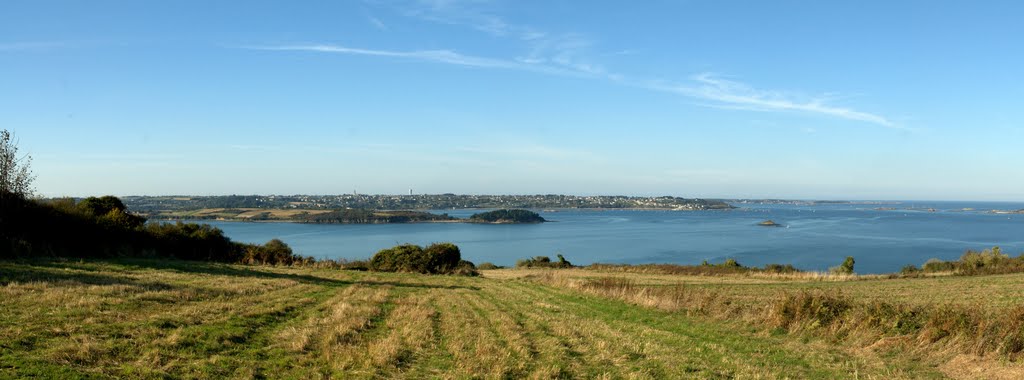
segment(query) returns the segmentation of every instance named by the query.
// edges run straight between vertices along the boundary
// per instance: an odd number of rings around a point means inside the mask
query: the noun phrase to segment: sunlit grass
[[[42,377],[303,378],[918,378],[941,375],[926,363],[929,355],[904,356],[842,343],[812,335],[775,333],[739,319],[706,320],[659,304],[618,300],[588,291],[515,278],[538,273],[525,271],[487,272],[505,279],[362,272],[332,269],[249,266],[128,259],[111,262],[87,261],[0,262],[0,377]],[[739,286],[788,284],[777,279],[744,278],[728,280]],[[673,287],[671,278],[655,276],[640,279],[661,288]],[[564,270],[567,281],[595,281],[601,277],[574,278],[577,274],[592,275],[587,271]],[[719,279],[700,279],[687,286],[728,286]],[[869,281],[836,282],[858,285]]]

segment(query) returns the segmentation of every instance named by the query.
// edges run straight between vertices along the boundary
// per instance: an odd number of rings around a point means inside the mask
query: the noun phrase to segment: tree
[[[13,140],[13,134],[6,130],[0,131],[0,198],[14,197],[25,198],[32,195],[31,183],[35,179],[30,169],[31,159],[27,154],[21,157],[18,156],[18,148]]]
[[[558,266],[564,268],[570,268],[573,266],[570,262],[566,260],[562,254],[557,254],[558,262]]]
[[[855,261],[852,256],[847,256],[843,263],[838,266],[830,268],[830,272],[834,274],[849,275],[854,273],[854,267]]]
[[[109,196],[95,197],[88,197],[78,204],[78,207],[91,213],[95,216],[101,216],[116,210],[121,211],[125,211],[128,209],[118,197],[107,195]]]

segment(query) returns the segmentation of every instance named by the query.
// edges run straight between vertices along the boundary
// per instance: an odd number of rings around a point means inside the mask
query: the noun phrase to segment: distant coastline
[[[190,212],[157,215],[148,217],[153,220],[173,221],[190,220],[198,221],[209,220],[229,222],[275,222],[317,224],[395,224],[418,223],[457,223],[480,224],[534,224],[548,221],[533,211],[516,209],[491,211],[478,213],[466,218],[457,218],[449,215],[418,211],[394,210],[377,211],[371,210],[288,210],[244,209],[204,209]]]
[[[175,213],[208,209],[254,209],[323,212],[339,210],[416,210],[515,209],[546,210],[551,209],[629,209],[708,210],[731,209],[736,207],[722,200],[663,196],[653,197],[619,196],[533,195],[467,195],[445,194],[393,195],[342,194],[338,195],[240,195],[218,196],[128,196],[121,198],[131,210],[155,217]]]

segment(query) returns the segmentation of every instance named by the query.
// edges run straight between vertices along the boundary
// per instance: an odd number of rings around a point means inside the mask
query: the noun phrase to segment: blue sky
[[[44,195],[275,194],[398,193],[547,193],[858,199],[1024,200],[1024,50],[1022,46],[1024,5],[1017,2],[852,1],[848,2],[790,1],[519,1],[485,0],[269,2],[33,1],[3,1],[0,15],[0,127],[15,131],[22,150],[33,155],[37,190]]]

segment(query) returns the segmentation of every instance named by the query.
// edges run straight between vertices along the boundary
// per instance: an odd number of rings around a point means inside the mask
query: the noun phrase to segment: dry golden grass
[[[966,306],[950,302],[927,304],[920,301],[909,304],[865,298],[850,297],[836,291],[808,290],[799,286],[771,293],[763,293],[755,299],[740,297],[721,291],[722,287],[678,284],[669,286],[639,283],[622,276],[597,277],[580,275],[575,271],[547,271],[530,274],[528,278],[548,285],[575,290],[607,298],[622,300],[645,307],[712,317],[723,321],[741,320],[751,324],[784,330],[794,334],[811,333],[818,336],[832,337],[872,351],[886,351],[915,352],[915,356],[941,362],[965,355],[984,356],[984,365],[990,367],[984,373],[1019,373],[1023,368],[1016,365],[1005,365],[1005,358],[1014,361],[1024,356],[1024,307],[1018,304],[1006,305],[996,302]],[[943,279],[965,282],[1019,281],[1021,276],[1010,279],[999,277],[992,279],[973,277]],[[905,283],[908,279],[884,281],[851,281],[844,284],[851,285]],[[930,288],[916,290],[923,294],[931,292]],[[956,297],[943,293],[942,297]]]
[[[600,295],[580,284],[601,280],[588,271],[498,271],[485,274],[505,279],[358,272],[318,268],[254,267],[169,261],[125,260],[114,262],[41,262],[0,264],[0,377],[239,378],[637,378],[906,378],[941,377],[926,354],[894,355],[898,347],[864,342],[853,349],[812,335],[778,333],[743,322],[745,311],[717,321],[684,312],[700,300],[709,308],[718,305],[706,299],[666,299],[657,292],[677,286],[669,277],[649,276],[643,291]],[[726,279],[734,286],[755,286],[790,283],[776,279]],[[729,286],[720,279],[698,278],[682,286],[708,290],[715,286]],[[538,273],[554,273],[559,278],[547,285],[534,281]]]
[[[754,273],[709,276],[630,273],[615,271],[598,271],[583,269],[500,269],[480,271],[484,277],[504,280],[530,278],[552,274],[560,278],[573,279],[598,279],[615,278],[627,280],[637,285],[668,286],[684,286],[714,290],[719,294],[747,302],[758,302],[790,291],[816,291],[837,292],[864,301],[886,301],[920,305],[929,305],[947,303],[972,306],[996,307],[1011,306],[1024,303],[1024,274],[973,276],[952,276],[946,273],[916,278],[891,278],[885,275],[837,275],[815,272],[805,272],[789,274]]]

